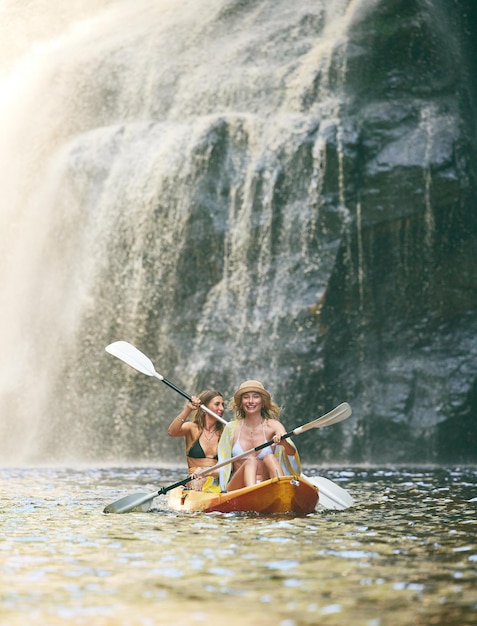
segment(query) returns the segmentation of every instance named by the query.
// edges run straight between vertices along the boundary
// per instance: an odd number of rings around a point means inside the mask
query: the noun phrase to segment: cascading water
[[[305,9],[287,26],[287,12],[258,9],[249,14],[249,30],[235,30],[232,18],[239,9],[220,1],[176,10],[171,2],[142,2],[132,8],[119,2],[106,11],[71,25],[69,31],[31,45],[20,59],[10,60],[3,88],[3,170],[2,246],[7,253],[2,272],[4,369],[2,389],[3,410],[10,460],[53,453],[84,449],[80,432],[97,429],[98,395],[113,367],[101,353],[109,338],[122,337],[145,344],[160,360],[169,371],[200,373],[204,361],[215,360],[217,373],[229,367],[227,355],[235,352],[244,334],[257,335],[269,312],[304,306],[303,298],[276,288],[274,282],[282,282],[306,243],[306,225],[298,213],[281,217],[285,254],[295,247],[294,256],[276,268],[272,259],[273,194],[285,160],[294,154],[303,136],[314,130],[318,118],[294,111],[293,102],[307,85],[294,79],[293,37],[283,41],[275,70],[268,65],[277,56],[273,40],[287,31],[316,30]],[[332,22],[345,12],[347,2],[342,2],[327,16],[324,9],[311,18]],[[104,404],[111,415],[118,410],[113,386],[106,383],[112,398]],[[207,348],[211,333],[223,339],[225,351]],[[264,47],[261,57],[249,58],[258,38]],[[278,316],[273,320],[271,340],[279,340]],[[320,42],[325,59],[334,40]],[[317,289],[307,287],[309,305],[317,298]],[[176,324],[178,307],[188,312]],[[102,415],[100,420],[110,428],[110,417]],[[254,230],[261,231],[254,250]],[[251,359],[248,350],[236,360]],[[263,364],[262,376],[271,364]]]
[[[364,231],[372,221],[374,208],[356,194],[358,173],[352,169],[361,139],[356,119],[349,112],[349,77],[364,49],[350,38],[382,4],[373,0],[298,1],[275,0],[256,3],[213,0],[178,3],[174,0],[141,0],[134,3],[115,1],[96,3],[47,12],[43,3],[22,8],[4,2],[4,28],[23,35],[9,38],[0,55],[0,93],[1,245],[0,277],[2,305],[0,383],[1,438],[0,457],[4,463],[172,458],[179,449],[164,439],[165,425],[181,406],[182,399],[106,355],[103,347],[117,339],[129,340],[151,357],[159,371],[191,393],[213,384],[229,396],[243,378],[262,378],[286,410],[290,426],[329,410],[329,402],[351,400],[357,389],[325,389],[328,357],[323,343],[327,330],[320,318],[342,245],[349,245],[348,258],[354,257],[350,239],[342,236],[351,231],[359,204],[360,263],[344,272],[351,282],[359,275],[360,305],[367,311]],[[323,444],[351,446],[353,424]],[[426,215],[433,215],[430,181],[426,187]],[[427,153],[426,171],[430,173],[437,156]],[[447,131],[450,143],[457,133],[449,117]]]

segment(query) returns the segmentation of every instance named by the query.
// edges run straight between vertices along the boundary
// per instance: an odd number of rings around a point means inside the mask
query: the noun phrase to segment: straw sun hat
[[[242,383],[237,390],[234,395],[234,401],[237,407],[240,403],[242,395],[248,392],[256,392],[264,396],[269,403],[271,402],[271,398],[270,393],[266,390],[261,382],[256,380],[247,380]]]

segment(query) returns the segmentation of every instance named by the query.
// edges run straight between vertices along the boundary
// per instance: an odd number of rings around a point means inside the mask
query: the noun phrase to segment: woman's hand
[[[186,406],[191,410],[191,411],[196,410],[200,407],[201,403],[200,398],[196,397],[197,396],[192,396],[190,402],[189,400]]]
[[[273,436],[273,440],[274,444],[279,444],[283,445],[282,440],[281,442],[282,435],[277,433],[276,432]]]

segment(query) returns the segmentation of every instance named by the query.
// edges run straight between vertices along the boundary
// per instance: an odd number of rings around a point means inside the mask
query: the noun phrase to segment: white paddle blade
[[[319,491],[319,503],[327,509],[338,510],[343,510],[349,508],[354,504],[354,500],[348,491],[347,491],[332,481],[323,477],[318,476],[316,477],[305,477],[306,479],[317,487]]]
[[[157,493],[149,494],[141,493],[137,493],[122,498],[106,506],[103,511],[105,513],[123,513],[130,512],[134,510],[138,510],[146,513],[149,510],[153,500],[157,495]]]
[[[346,401],[333,409],[328,413],[323,416],[312,421],[294,430],[293,433],[297,435],[310,429],[315,428],[322,428],[345,420],[352,414],[352,410],[350,406]]]
[[[349,418],[352,414],[352,409],[348,403],[344,402],[337,407],[332,411],[321,418],[319,420],[315,427],[321,428],[324,427],[341,422]]]
[[[154,366],[151,360],[133,345],[125,341],[118,341],[113,343],[112,343],[105,348],[106,351],[129,365],[140,372],[149,376],[155,376],[156,374]]]

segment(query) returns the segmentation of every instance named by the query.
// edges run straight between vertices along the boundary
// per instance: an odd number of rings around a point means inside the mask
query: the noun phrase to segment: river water
[[[104,505],[134,492],[151,492],[184,477],[183,469],[173,468],[37,468],[0,470],[1,489],[0,596],[0,624],[10,626],[105,625],[233,625],[294,626],[309,625],[352,626],[477,625],[477,468],[374,468],[320,469],[319,474],[337,482],[354,496],[356,504],[345,511],[331,511],[318,506],[315,513],[305,517],[262,517],[240,514],[178,514],[168,510],[165,496],[156,499],[151,513],[103,514]],[[316,469],[307,468],[307,475],[317,475]]]

